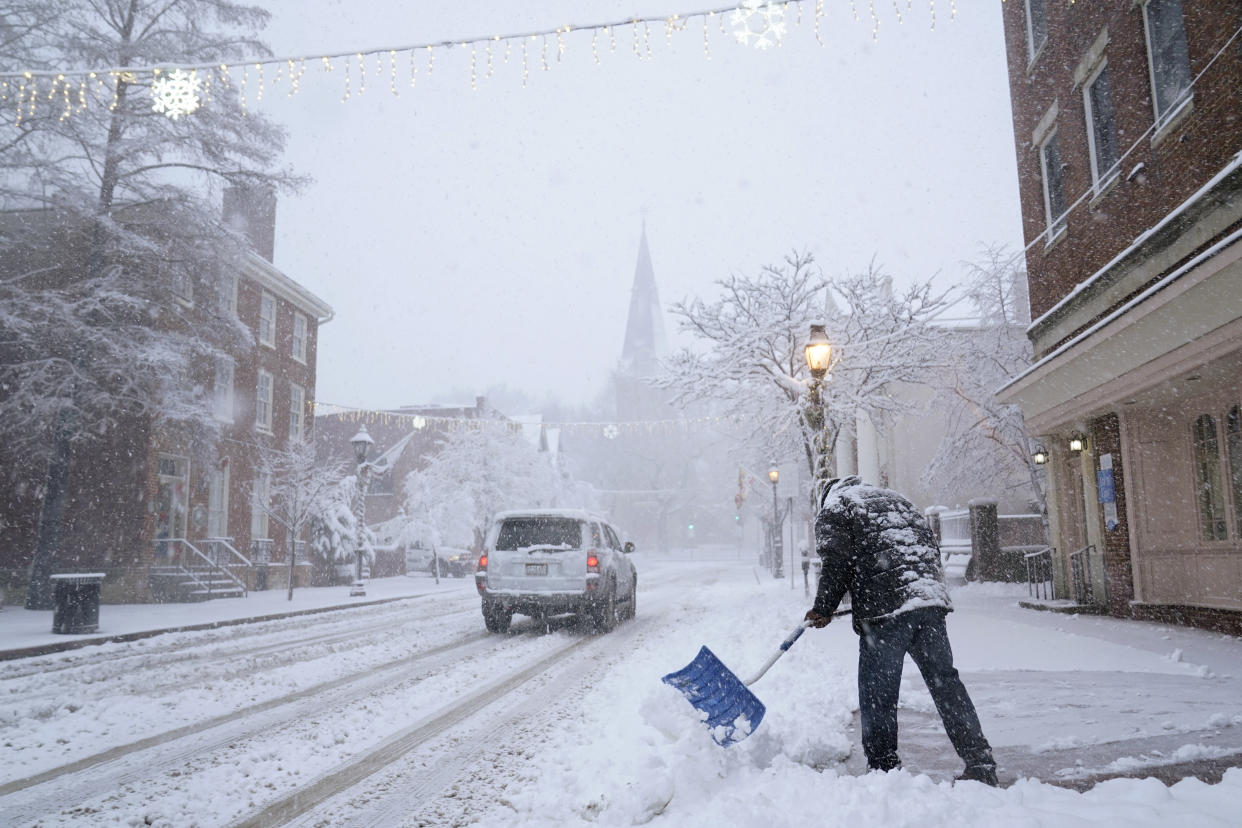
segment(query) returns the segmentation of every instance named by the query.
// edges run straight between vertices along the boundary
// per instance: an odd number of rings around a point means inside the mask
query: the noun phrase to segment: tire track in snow
[[[328,800],[288,822],[241,822],[234,828],[252,828],[283,824],[305,828],[328,826],[368,826],[467,824],[478,814],[462,813],[494,809],[495,801],[476,805],[470,798],[478,778],[494,776],[496,765],[524,753],[553,722],[569,718],[603,675],[623,662],[626,655],[642,647],[653,632],[667,629],[669,610],[675,601],[662,595],[660,600],[644,601],[643,612],[595,642],[616,651],[605,661],[580,657],[565,665],[551,664],[523,693],[500,698],[488,709],[495,714],[466,733],[456,728],[447,744],[437,732],[429,735],[385,767],[377,767],[371,778],[361,779],[351,789],[341,788]],[[559,688],[553,702],[540,688],[546,684]],[[565,652],[560,661],[569,662],[576,652]],[[445,805],[456,809],[451,813],[445,812]]]
[[[235,828],[267,828],[284,825],[332,797],[351,788],[404,756],[425,742],[468,719],[505,696],[542,675],[584,647],[597,643],[600,639],[583,637],[575,640],[549,654],[532,665],[489,684],[430,719],[404,729],[372,750],[326,774],[310,784],[264,807],[258,812],[235,823]]]
[[[71,783],[76,799],[83,800],[150,776],[152,767],[165,767],[261,733],[304,715],[304,708],[319,709],[328,701],[339,703],[397,684],[420,679],[442,667],[441,661],[452,665],[475,650],[484,651],[497,648],[503,642],[483,630],[453,641],[358,673],[351,674],[245,708],[118,747],[37,774],[0,785],[0,796],[5,797],[6,819],[37,819],[40,815],[57,810],[64,801],[64,791]],[[408,667],[428,661],[420,676],[409,676]],[[48,790],[34,791],[23,802],[13,794],[46,786]],[[176,743],[204,733],[208,735],[177,747]],[[150,750],[155,754],[133,758],[129,755]],[[158,748],[173,744],[170,750],[159,752]],[[242,727],[227,727],[238,722]]]

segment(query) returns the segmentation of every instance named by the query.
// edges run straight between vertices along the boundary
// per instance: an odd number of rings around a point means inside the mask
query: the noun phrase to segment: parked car
[[[433,566],[433,554],[431,549],[419,547],[406,547],[405,552],[406,574],[421,573],[435,574]],[[437,549],[439,561],[439,573],[443,575],[447,574],[449,563],[445,548]]]
[[[446,569],[441,571],[457,578],[465,577],[474,573],[478,557],[475,553],[465,549],[447,548],[439,548],[440,555],[447,555]]]
[[[515,613],[539,618],[571,612],[590,621],[598,631],[609,632],[621,618],[632,618],[636,613],[637,573],[631,558],[633,543],[622,543],[614,528],[602,517],[582,510],[542,509],[503,512],[496,517],[489,529],[475,575],[486,628],[493,632],[506,632]]]

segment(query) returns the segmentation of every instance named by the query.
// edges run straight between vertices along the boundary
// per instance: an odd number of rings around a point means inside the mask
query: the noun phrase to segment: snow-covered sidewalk
[[[290,601],[285,589],[252,592],[243,598],[227,598],[195,603],[149,604],[103,604],[100,609],[99,628],[95,633],[77,635],[52,633],[53,611],[32,611],[11,604],[0,609],[0,661],[14,656],[49,652],[169,631],[204,628],[299,613],[310,613],[465,589],[474,590],[473,578],[441,577],[438,585],[431,575],[419,574],[366,581],[366,597],[349,597],[349,586],[296,588]]]
[[[680,693],[659,683],[659,675],[685,665],[705,643],[734,671],[745,675],[759,665],[811,603],[802,590],[752,569],[672,562],[702,569],[704,585],[683,600],[704,610],[679,619],[605,680],[582,719],[549,736],[536,757],[494,780],[498,805],[482,824],[536,825],[599,824],[725,825],[760,828],[791,825],[912,826],[1129,824],[1134,825],[1235,825],[1242,810],[1242,769],[1228,769],[1242,753],[1242,640],[1206,632],[1110,618],[1069,616],[1020,609],[1026,587],[956,584],[949,628],[957,660],[1000,764],[1004,791],[950,781],[961,770],[917,671],[909,661],[903,682],[901,747],[906,769],[892,774],[866,774],[857,737],[856,638],[847,622],[808,632],[753,689],[768,709],[757,732],[728,750],[715,746]],[[1188,777],[1170,787],[1150,776],[1178,778],[1215,762],[1215,785]],[[645,569],[647,584],[656,580],[650,560]]]

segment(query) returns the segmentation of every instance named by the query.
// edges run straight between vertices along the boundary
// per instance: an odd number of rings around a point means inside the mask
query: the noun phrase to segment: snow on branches
[[[711,399],[725,402],[743,426],[748,444],[763,457],[805,455],[812,476],[815,468],[815,441],[805,407],[811,377],[802,352],[812,323],[824,323],[836,357],[823,391],[827,451],[835,450],[837,436],[852,429],[858,411],[866,412],[882,423],[885,415],[907,410],[911,404],[890,393],[898,384],[924,382],[941,355],[938,346],[943,334],[933,323],[950,303],[926,281],[895,292],[891,278],[874,265],[862,272],[828,280],[815,265],[811,254],[794,252],[752,276],[734,275],[716,282],[720,292],[715,299],[675,303],[671,309],[681,331],[690,334],[697,342],[668,359],[657,385],[675,392],[679,402]]]
[[[494,515],[505,509],[560,505],[580,506],[564,499],[574,486],[555,469],[546,453],[539,452],[516,428],[482,428],[448,432],[424,468],[407,475],[405,508],[409,522],[402,536],[403,541],[428,546],[444,544],[464,546],[477,545]]]

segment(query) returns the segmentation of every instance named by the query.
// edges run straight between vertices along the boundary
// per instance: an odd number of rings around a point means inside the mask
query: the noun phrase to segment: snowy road
[[[659,676],[688,662],[705,642],[733,669],[745,672],[759,664],[810,603],[800,586],[773,580],[734,555],[718,561],[637,561],[644,583],[636,619],[601,637],[564,622],[546,628],[520,618],[508,636],[485,634],[473,585],[466,581],[433,595],[318,615],[171,635],[1,663],[0,814],[12,825],[335,826],[654,824],[755,826],[825,824],[994,824],[1018,818],[1032,825],[1064,825],[1066,814],[1123,817],[1131,824],[1227,824],[1242,807],[1242,772],[1230,771],[1219,785],[1118,780],[1082,794],[1027,779],[1004,792],[944,782],[958,767],[915,671],[906,677],[902,714],[906,772],[858,777],[852,635],[846,623],[808,634],[755,688],[769,710],[760,731],[727,752],[712,744],[679,694],[659,683]],[[1242,643],[1221,636],[1106,619],[1057,617],[1016,609],[1009,588],[957,590],[950,628],[959,662],[1007,776],[1062,780],[1106,767],[1138,769],[1161,761],[1242,750]],[[917,802],[906,820],[886,802]]]

